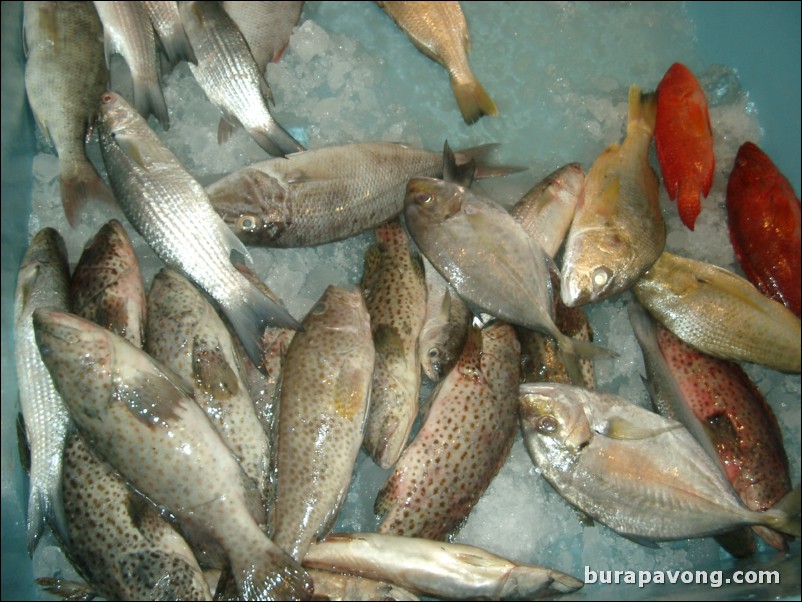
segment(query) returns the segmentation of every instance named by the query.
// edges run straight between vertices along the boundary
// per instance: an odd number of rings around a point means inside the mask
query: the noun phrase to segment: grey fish
[[[312,589],[311,581],[298,564],[283,552],[262,532],[254,514],[258,509],[256,494],[230,451],[177,377],[169,375],[155,360],[114,333],[74,315],[40,310],[34,313],[34,327],[41,354],[78,427],[99,455],[113,466],[139,491],[174,515],[178,521],[207,533],[219,543],[226,552],[243,599],[291,600],[308,598]]]
[[[444,599],[526,600],[537,599],[574,591],[582,587],[583,583],[567,574],[538,565],[519,563],[494,554],[475,546],[435,541],[420,538],[370,533],[332,534],[319,543],[312,545],[305,559],[305,564],[310,567],[349,573],[395,584],[417,594]]]
[[[215,209],[242,241],[249,245],[280,247],[312,246],[345,239],[375,227],[399,215],[403,210],[404,191],[409,178],[415,176],[439,176],[443,171],[443,154],[389,142],[368,142],[312,149],[280,159],[269,160],[244,168],[209,185],[207,191]],[[487,177],[510,173],[519,169],[488,166],[480,162],[482,156],[496,145],[487,145],[456,152],[457,160],[464,163],[472,159],[477,160],[476,177]]]
[[[684,342],[703,352],[719,358],[761,364],[782,372],[800,373],[802,358],[800,319],[782,304],[764,296],[747,280],[729,271],[714,265],[664,252],[651,268],[635,284],[632,289],[639,302],[661,323]]]
[[[145,119],[153,113],[166,131],[169,127],[169,116],[159,77],[159,66],[155,33],[145,6],[143,2],[113,1],[95,1],[94,4],[103,26],[106,62],[110,66],[112,57],[116,53],[123,57],[129,69],[133,85],[132,96],[132,103]],[[119,89],[118,85],[113,83],[114,89]]]
[[[418,409],[421,379],[421,372],[418,360],[418,337],[423,324],[426,305],[426,291],[423,266],[419,255],[411,250],[409,238],[399,218],[376,228],[377,242],[366,254],[362,286],[369,315],[376,357],[370,397],[371,401],[364,433],[364,445],[367,452],[381,468],[388,468],[396,462],[407,443]]]
[[[224,115],[218,135],[218,141],[226,140],[231,130],[225,125],[240,124],[266,152],[276,157],[304,150],[303,146],[290,135],[275,119],[271,113],[267,103],[273,99],[268,83],[259,69],[242,34],[226,11],[216,2],[201,2],[187,1],[179,4],[183,24],[198,60],[197,65],[190,63],[190,70],[210,101],[221,109]]]
[[[39,231],[30,242],[19,269],[14,304],[14,332],[16,371],[19,385],[19,396],[27,440],[30,447],[30,488],[28,500],[27,541],[29,553],[33,554],[46,521],[62,541],[69,541],[66,525],[61,487],[64,448],[71,424],[69,412],[61,398],[41,357],[35,339],[32,316],[35,309],[46,308],[67,311],[69,307],[69,268],[65,244],[60,234],[51,227]]]
[[[315,598],[320,600],[339,601],[346,602],[380,600],[385,602],[394,601],[418,601],[418,597],[402,588],[389,583],[352,575],[316,569],[307,569],[315,584]]]
[[[183,60],[188,62],[197,63],[194,51],[186,35],[179,12],[177,2],[165,0],[145,0],[143,3],[156,33],[162,49],[171,65],[174,66]]]
[[[213,210],[203,189],[163,144],[140,116],[117,93],[107,92],[101,96],[101,149],[112,185],[128,219],[166,265],[182,272],[216,301],[232,324],[251,358],[258,363],[260,354],[259,341],[266,324],[298,328],[298,324],[282,305],[269,298],[232,265],[231,255],[234,250],[247,260],[251,259],[248,251]]]
[[[567,306],[572,307],[608,298],[625,290],[657,260],[665,245],[665,225],[659,206],[659,181],[649,162],[649,150],[655,124],[656,102],[654,94],[642,94],[638,86],[631,86],[629,94],[629,109],[626,136],[622,144],[612,144],[601,153],[588,172],[566,240],[562,266],[562,300]]]
[[[331,284],[303,320],[304,329],[294,335],[287,351],[281,380],[276,457],[277,471],[277,495],[274,510],[275,542],[300,563],[314,539],[324,536],[331,528],[349,487],[355,461],[361,445],[369,402],[375,354],[370,328],[370,320],[361,290],[357,287],[349,290]]]
[[[565,499],[582,511],[622,535],[637,540],[663,541],[711,536],[745,525],[764,525],[799,537],[799,488],[773,508],[762,512],[749,511],[741,502],[715,462],[682,424],[635,405],[621,397],[564,384],[524,384],[520,386],[521,418],[527,449],[543,475]]]
[[[54,146],[59,157],[61,198],[65,214],[70,225],[76,226],[81,208],[88,200],[99,200],[113,204],[114,197],[86,155],[85,142],[97,115],[97,98],[108,85],[109,73],[104,63],[101,24],[90,2],[24,2],[24,37],[26,57],[25,74],[25,86],[28,100],[40,130],[48,143]]]

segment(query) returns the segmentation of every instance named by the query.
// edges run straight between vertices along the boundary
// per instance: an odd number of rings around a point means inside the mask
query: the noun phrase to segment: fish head
[[[413,178],[408,181],[404,203],[406,219],[420,225],[426,224],[435,225],[442,223],[461,210],[466,189],[458,184],[432,178]]]
[[[566,250],[561,277],[561,299],[567,307],[576,307],[606,299],[618,293],[626,279],[621,277],[627,273],[628,255],[630,248],[628,237],[614,229],[605,228],[592,232],[588,232]]]
[[[107,90],[100,95],[99,106],[100,126],[112,136],[119,132],[125,131],[126,126],[135,120],[140,118],[135,109],[125,100],[123,96],[113,91]]]

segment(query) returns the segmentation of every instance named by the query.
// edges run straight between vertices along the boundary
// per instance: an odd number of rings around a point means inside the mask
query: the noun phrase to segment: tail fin
[[[290,154],[306,150],[304,146],[299,142],[280,125],[273,118],[264,127],[248,129],[248,132],[264,150],[274,157],[283,157]]]
[[[496,106],[485,90],[477,80],[472,78],[467,81],[459,82],[452,78],[451,83],[453,92],[463,117],[466,123],[471,124],[475,123],[478,119],[484,115],[496,116],[498,113]]]
[[[29,554],[33,555],[43,530],[45,522],[49,525],[60,541],[66,545],[70,543],[67,527],[67,521],[62,497],[61,482],[59,478],[52,490],[48,491],[38,483],[31,482],[28,506],[27,533],[27,542]]]
[[[158,80],[148,83],[134,79],[133,99],[133,103],[139,113],[146,118],[152,113],[166,131],[170,127],[168,110],[161,86]]]
[[[694,230],[695,222],[701,210],[701,193],[698,185],[695,181],[681,180],[679,184],[679,189],[677,199],[677,205],[680,218],[683,224],[692,231]]]
[[[238,546],[237,550],[229,550],[229,559],[231,563],[231,571],[240,593],[242,600],[307,600],[311,598],[313,587],[311,578],[298,563],[265,536],[262,540],[249,545]]]
[[[81,210],[86,203],[91,200],[99,200],[111,205],[116,205],[116,198],[90,162],[85,157],[80,160],[72,161],[63,159],[60,180],[61,197],[64,211],[69,224],[73,227],[77,225]]]
[[[632,85],[629,90],[628,105],[627,135],[635,127],[645,128],[650,132],[654,132],[656,122],[657,102],[657,96],[654,92],[648,93],[643,93],[637,85]]]
[[[472,159],[475,163],[475,167],[473,175],[473,179],[480,179],[504,176],[523,171],[529,168],[518,166],[492,165],[484,162],[485,156],[497,148],[501,145],[497,143],[490,143],[460,150],[454,152],[456,163],[460,165],[470,162]]]
[[[763,512],[768,518],[762,524],[782,533],[796,537],[801,537],[802,525],[800,522],[800,512],[802,504],[800,485],[798,484],[792,491],[785,496],[774,506],[770,509]]]

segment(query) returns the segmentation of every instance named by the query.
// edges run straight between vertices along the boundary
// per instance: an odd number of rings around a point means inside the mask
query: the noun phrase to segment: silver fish
[[[54,385],[37,347],[32,321],[33,312],[40,308],[52,308],[66,312],[69,307],[69,268],[65,244],[60,234],[51,227],[38,231],[29,244],[19,270],[15,295],[14,320],[15,357],[21,409],[31,457],[27,528],[28,551],[33,554],[46,520],[64,542],[68,539],[61,487],[64,448],[70,427],[70,414]]]
[[[418,360],[418,336],[423,325],[426,302],[426,291],[423,266],[419,255],[411,250],[409,238],[400,220],[396,219],[376,228],[377,245],[371,247],[366,254],[362,286],[370,319],[370,323],[376,354],[371,393],[371,402],[364,434],[364,445],[367,452],[381,468],[388,468],[394,464],[406,445],[418,410],[421,379],[421,372]]]
[[[657,260],[665,245],[665,225],[658,203],[659,181],[649,162],[649,150],[655,124],[656,102],[653,94],[643,94],[636,85],[629,90],[629,109],[626,136],[622,144],[614,144],[606,148],[596,160],[588,173],[565,244],[563,260],[561,297],[566,306],[573,307],[608,298],[625,290]]]
[[[266,296],[232,265],[231,254],[233,250],[247,260],[251,259],[248,251],[213,210],[203,189],[186,171],[140,116],[117,93],[107,92],[101,96],[101,149],[112,185],[128,219],[168,267],[181,271],[218,303],[232,324],[251,358],[258,363],[260,354],[259,340],[266,325],[270,324],[297,328],[298,324],[282,306]]]
[[[297,141],[275,120],[268,107],[268,101],[272,100],[272,94],[264,76],[259,70],[244,37],[226,11],[216,2],[200,2],[188,1],[179,3],[183,25],[198,60],[197,65],[190,63],[190,70],[210,101],[221,109],[224,115],[218,135],[219,142],[225,140],[230,134],[232,124],[242,125],[246,130],[265,151],[274,156],[280,156],[304,150],[303,146]]]
[[[567,574],[537,565],[520,563],[496,555],[475,546],[442,542],[418,538],[370,533],[332,534],[319,543],[312,545],[305,559],[305,564],[311,568],[318,568],[354,574],[395,584],[416,594],[445,599],[523,600],[540,598],[574,591],[582,587],[583,583]]]
[[[369,402],[375,354],[370,328],[370,320],[361,290],[357,287],[349,290],[331,284],[303,320],[303,330],[295,334],[287,351],[281,380],[276,457],[277,471],[277,496],[274,510],[275,542],[297,560],[302,561],[312,540],[329,533],[349,487],[355,461],[361,445]]]
[[[540,383],[520,385],[520,414],[528,452],[543,475],[565,499],[582,511],[622,535],[633,539],[659,541],[711,536],[745,525],[764,525],[799,537],[799,488],[783,503],[763,512],[750,511],[741,502],[715,462],[682,424],[644,409],[620,397],[570,385]]]
[[[639,302],[661,323],[684,342],[703,352],[719,358],[761,364],[782,372],[800,373],[802,354],[800,319],[782,304],[764,296],[744,278],[717,266],[665,252],[645,275],[636,282],[632,289]]]
[[[171,65],[174,66],[183,60],[188,62],[197,63],[197,59],[184,29],[179,12],[177,2],[165,0],[145,0],[143,2],[150,20],[158,37],[162,49]]]
[[[278,61],[289,43],[292,32],[300,17],[304,1],[255,1],[251,0],[239,1],[226,0],[220,3],[239,28],[247,42],[261,74],[265,74],[267,63]]]
[[[254,513],[258,510],[256,494],[230,451],[177,377],[169,375],[155,360],[117,335],[74,315],[40,310],[34,313],[34,327],[41,354],[78,427],[99,455],[113,466],[140,492],[175,515],[178,521],[210,534],[226,552],[243,599],[291,600],[304,599],[312,593],[311,580],[296,563],[263,534]]]
[[[153,113],[166,131],[169,127],[169,116],[159,77],[159,66],[155,33],[145,6],[143,2],[113,1],[95,1],[94,4],[103,26],[106,62],[110,66],[113,54],[121,55],[128,66],[133,84],[132,102],[142,116],[146,118]],[[113,83],[115,90],[120,88],[119,84]]]
[[[108,71],[104,63],[100,21],[90,2],[24,2],[24,37],[26,54],[25,83],[28,100],[40,130],[47,141],[54,146],[59,157],[61,197],[65,214],[70,225],[75,226],[78,220],[80,208],[89,200],[100,200],[111,204],[114,197],[86,155],[85,141],[97,115],[97,98],[108,85]]]

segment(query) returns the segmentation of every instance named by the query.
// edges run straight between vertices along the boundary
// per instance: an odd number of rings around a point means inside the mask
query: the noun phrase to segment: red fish
[[[677,202],[680,218],[685,226],[694,231],[695,222],[701,210],[701,195],[707,196],[712,186],[715,163],[713,148],[713,138],[706,97],[697,80],[690,70],[680,63],[674,63],[663,77],[657,88],[657,114],[654,134],[657,154],[665,187],[670,198]]]
[[[777,168],[768,156],[754,143],[746,142],[739,149],[727,186],[726,203],[730,236],[737,258],[747,278],[765,295],[783,304],[800,317],[801,293],[800,262],[800,201],[790,183]]]

